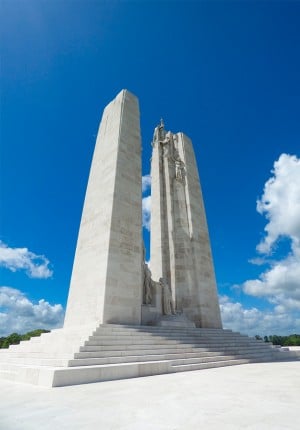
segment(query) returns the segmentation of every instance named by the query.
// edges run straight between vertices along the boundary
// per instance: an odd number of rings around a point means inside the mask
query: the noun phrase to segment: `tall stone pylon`
[[[162,278],[170,286],[173,299],[177,313],[184,315],[194,322],[197,327],[218,328],[222,327],[208,230],[198,170],[191,140],[182,133],[175,134],[165,131],[163,121],[155,129],[152,146],[153,146],[151,169],[152,184],[151,189],[151,241],[150,258],[152,275],[154,279]]]
[[[102,323],[141,324],[142,295],[141,286],[142,273],[141,260],[142,251],[141,185],[141,145],[138,98],[126,90],[122,90],[112,102],[105,108],[97,137],[87,188],[77,244],[67,305],[64,328]]]

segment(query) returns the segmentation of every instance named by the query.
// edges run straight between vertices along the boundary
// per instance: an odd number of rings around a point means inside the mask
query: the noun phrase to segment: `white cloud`
[[[300,332],[300,317],[299,312],[290,312],[286,307],[282,308],[276,307],[272,310],[266,311],[262,311],[254,307],[246,309],[241,303],[232,301],[226,296],[219,296],[220,306],[223,324],[223,328],[226,328],[253,336],[257,334],[262,336],[275,334],[282,335],[287,335]]]
[[[265,184],[263,195],[257,202],[257,211],[266,217],[268,222],[265,228],[266,235],[257,247],[258,252],[264,255],[263,258],[253,259],[254,264],[261,263],[270,265],[268,269],[261,273],[257,279],[249,280],[243,283],[242,288],[245,293],[254,296],[266,298],[271,304],[275,306],[274,311],[278,318],[278,313],[283,314],[300,310],[300,159],[293,155],[282,154],[274,164],[273,175]],[[273,259],[270,251],[274,251],[279,239],[284,237],[290,239],[290,251],[288,255],[278,260]]]
[[[143,227],[144,227],[149,231],[150,231],[151,215],[151,196],[147,196],[142,199],[142,217]]]
[[[0,289],[0,336],[4,336],[13,332],[17,332],[21,334],[38,328],[51,329],[61,327],[63,323],[64,315],[63,307],[59,304],[52,305],[43,299],[39,300],[38,303],[34,303],[29,300],[26,295],[19,290],[11,287],[2,286]]]
[[[277,240],[282,236],[289,237],[292,241],[292,246],[300,247],[300,159],[293,155],[282,154],[274,164],[273,175],[266,183],[264,187],[264,192],[261,198],[257,202],[257,211],[261,214],[265,214],[268,222],[265,228],[266,235],[257,247],[258,252],[266,254],[269,253]]]
[[[142,217],[143,227],[150,231],[151,211],[151,196],[149,195],[142,198]],[[151,188],[151,177],[149,173],[148,175],[144,175],[142,178],[142,192],[144,193],[150,190]]]
[[[25,270],[28,276],[34,278],[47,278],[52,277],[53,271],[49,269],[49,260],[45,256],[41,255],[37,255],[30,251],[26,248],[11,248],[0,240],[0,266],[5,267],[10,270],[14,272],[18,270]]]
[[[142,191],[143,193],[147,191],[151,188],[151,177],[149,173],[148,175],[146,175],[142,176]]]
[[[294,307],[300,309],[300,259],[298,253],[297,254],[293,254],[282,260],[274,263],[271,268],[261,274],[259,279],[251,280],[246,281],[243,285],[243,289],[246,294],[268,298],[270,302],[279,304],[288,300],[290,304],[292,299]]]

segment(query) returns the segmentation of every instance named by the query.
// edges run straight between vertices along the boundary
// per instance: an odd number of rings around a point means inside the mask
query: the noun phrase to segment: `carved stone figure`
[[[185,183],[185,170],[183,161],[177,160],[175,162],[175,178],[180,182]]]
[[[146,304],[151,304],[152,302],[152,285],[151,272],[147,264],[145,262],[144,265],[144,274],[143,293],[143,303]]]
[[[161,285],[162,291],[162,305],[163,314],[166,315],[174,315],[176,314],[175,310],[174,301],[173,301],[171,289],[167,282],[162,278],[159,279],[159,284]]]
[[[170,154],[171,146],[170,141],[167,136],[162,142],[163,152],[163,156],[167,158],[171,155]]]
[[[159,136],[160,138],[159,133],[159,127],[157,126],[154,130],[153,139],[153,143],[158,142],[159,140]]]
[[[155,128],[153,138],[153,143],[157,142],[161,142],[164,141],[166,133],[164,128],[164,124],[162,118],[160,121],[160,124]]]

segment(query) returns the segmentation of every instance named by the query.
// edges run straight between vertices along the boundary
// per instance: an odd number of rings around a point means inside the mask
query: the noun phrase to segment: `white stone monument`
[[[163,121],[155,128],[152,144],[153,148],[151,169],[152,183],[152,198],[150,268],[145,262],[145,251],[142,239],[141,149],[138,100],[128,90],[122,90],[104,110],[95,148],[85,199],[74,262],[64,327],[0,351],[0,377],[16,381],[46,386],[59,386],[168,373],[238,364],[254,361],[269,361],[283,356],[269,346],[222,328],[208,231],[197,166],[190,139],[182,133],[165,132]]]
[[[207,226],[197,167],[191,141],[182,133],[167,133],[162,122],[155,129],[152,145],[153,149],[151,171],[152,183],[151,248],[151,273],[144,261],[144,252],[142,244],[141,207],[141,145],[138,102],[136,97],[124,89],[104,110],[97,138],[85,199],[74,262],[65,320],[64,328],[91,326],[103,323],[120,324],[144,324],[222,328]]]

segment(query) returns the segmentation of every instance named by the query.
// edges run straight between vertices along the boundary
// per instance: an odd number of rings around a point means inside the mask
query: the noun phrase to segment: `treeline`
[[[47,333],[50,331],[48,330],[40,329],[36,329],[36,330],[28,332],[22,335],[21,335],[17,333],[13,333],[6,337],[0,337],[0,348],[7,348],[10,346],[8,345],[18,344],[22,341],[24,340],[28,340],[32,337],[36,337],[41,335],[43,333]]]
[[[289,346],[300,346],[300,335],[296,334],[291,334],[293,335],[285,336],[272,335],[270,336],[264,336],[263,338],[258,335],[254,337],[259,340],[263,340],[266,342],[270,342],[274,344],[274,345]]]
[[[24,340],[28,340],[32,337],[36,337],[41,335],[43,333],[48,333],[50,330],[40,329],[36,329],[36,330],[28,332],[22,335],[17,333],[13,333],[6,337],[0,337],[0,348],[7,348],[13,344],[18,344]],[[266,342],[270,342],[275,345],[288,346],[300,346],[300,335],[296,334],[291,334],[293,335],[285,336],[271,335],[262,337],[258,335],[254,336],[258,340],[263,340]]]

